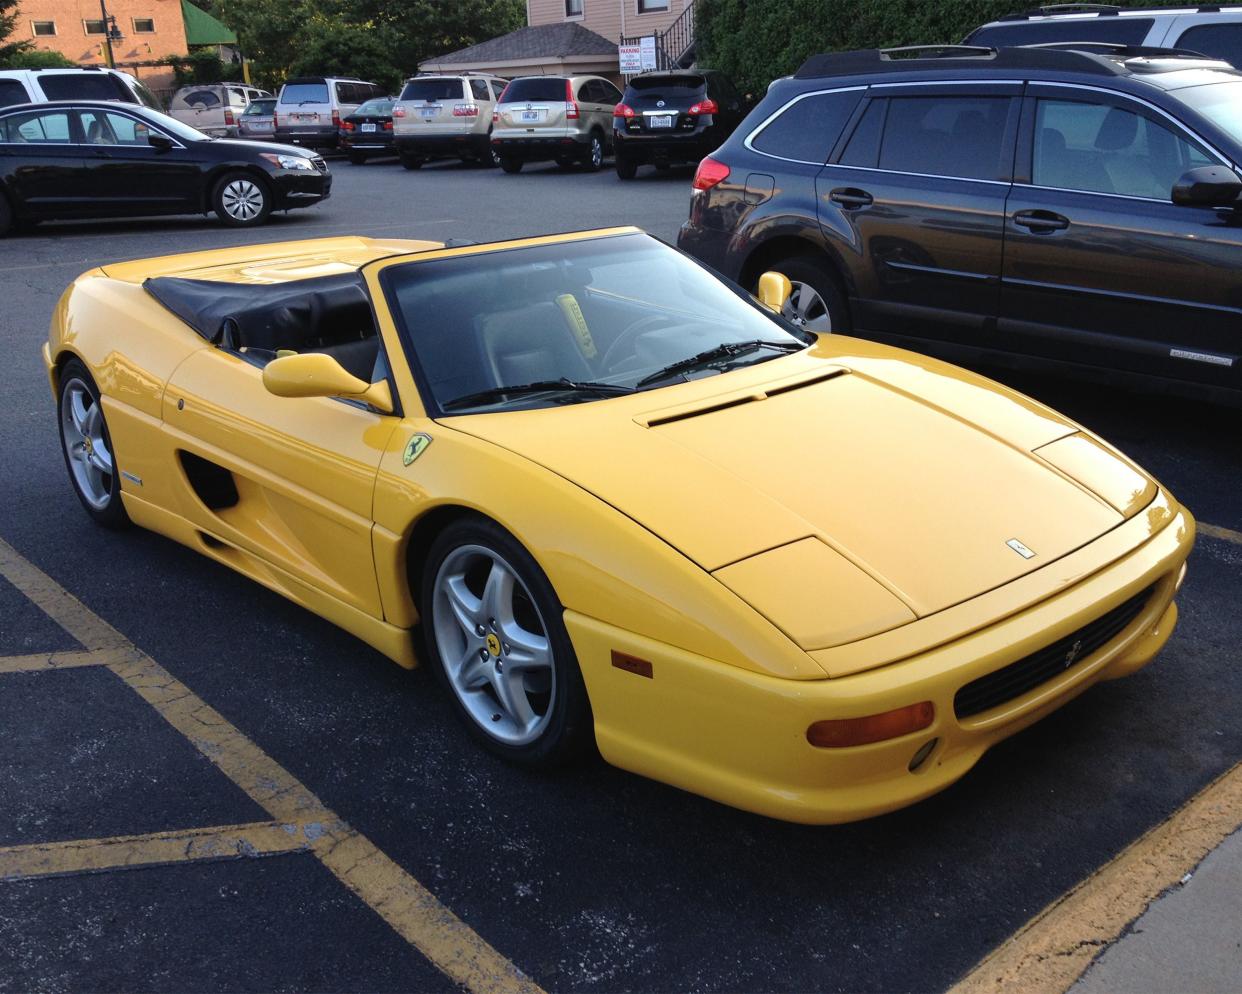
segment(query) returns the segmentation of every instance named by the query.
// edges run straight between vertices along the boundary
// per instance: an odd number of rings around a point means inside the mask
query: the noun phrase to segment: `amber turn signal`
[[[823,720],[813,723],[807,730],[806,736],[811,745],[823,748],[837,748],[862,745],[900,737],[928,727],[934,721],[935,711],[932,702],[926,701],[881,713],[858,718]]]

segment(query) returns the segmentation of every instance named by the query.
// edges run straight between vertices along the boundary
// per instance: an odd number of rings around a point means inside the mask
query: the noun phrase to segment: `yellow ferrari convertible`
[[[1169,493],[1109,445],[1038,403],[978,376],[919,355],[837,335],[819,337],[779,316],[790,285],[779,273],[764,274],[758,300],[638,229],[621,228],[479,245],[344,238],[253,246],[109,265],[78,277],[57,304],[44,353],[71,482],[88,513],[103,526],[141,525],[179,541],[328,618],[407,668],[424,647],[456,710],[484,746],[515,762],[549,766],[595,745],[609,763],[745,809],[796,821],[824,823],[863,818],[920,800],[959,779],[989,747],[1098,683],[1143,667],[1169,639],[1195,523]]]

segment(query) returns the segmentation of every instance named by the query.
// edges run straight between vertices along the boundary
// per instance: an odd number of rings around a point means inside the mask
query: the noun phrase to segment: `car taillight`
[[[350,132],[355,131],[355,126],[354,122],[346,120],[342,126],[343,130]]]
[[[338,128],[341,127],[341,121],[339,111],[334,109],[331,115],[332,125]]]
[[[393,130],[394,126],[393,122],[391,120],[383,123],[384,130],[389,131]]]
[[[227,108],[224,112],[224,121],[226,126],[232,126],[236,123],[233,111]]]
[[[715,114],[719,112],[718,104],[713,100],[708,98],[694,104],[688,109],[687,113],[691,115],[711,114]]]
[[[492,115],[492,123],[499,123],[500,118],[498,111],[494,109]]]
[[[566,104],[565,113],[566,119],[578,119],[580,115],[578,106],[574,100],[573,90],[571,81],[567,79],[565,82],[566,95],[565,96]]]
[[[454,117],[473,117],[478,115],[479,111],[478,106],[471,104],[458,104],[454,106],[452,113]]]
[[[404,118],[406,114],[404,107],[400,105],[396,105],[393,109],[393,118]]]
[[[613,117],[633,118],[638,116],[636,111],[624,103],[618,103],[614,108]]]
[[[730,173],[730,167],[710,157],[705,157],[699,164],[692,183],[692,189],[700,191],[707,191],[727,178]]]
[[[274,129],[279,126],[279,122],[278,113],[274,112],[273,114],[272,123]]]

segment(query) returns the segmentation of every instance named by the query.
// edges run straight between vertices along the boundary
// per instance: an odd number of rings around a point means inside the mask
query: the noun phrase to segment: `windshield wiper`
[[[454,398],[440,405],[445,410],[462,407],[476,406],[513,396],[528,394],[556,392],[563,393],[582,393],[606,396],[628,394],[634,392],[634,388],[615,384],[587,381],[574,381],[566,378],[555,380],[547,380],[515,385],[500,386]]]
[[[706,367],[721,363],[722,360],[731,360],[764,349],[770,349],[785,353],[804,350],[807,344],[800,342],[782,342],[762,340],[724,343],[713,348],[670,364],[638,381],[636,388],[643,388],[667,378],[702,367]]]

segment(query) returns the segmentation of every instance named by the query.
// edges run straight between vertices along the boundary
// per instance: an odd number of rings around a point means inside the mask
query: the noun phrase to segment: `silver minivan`
[[[281,88],[275,114],[275,141],[324,149],[334,149],[338,147],[340,129],[343,119],[369,99],[387,96],[386,91],[375,83],[355,79],[316,76],[291,78]]]
[[[270,92],[242,83],[225,83],[183,86],[175,92],[169,104],[168,112],[170,116],[206,134],[219,137],[237,137],[239,120],[246,108],[253,100],[271,96]]]

